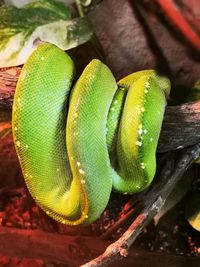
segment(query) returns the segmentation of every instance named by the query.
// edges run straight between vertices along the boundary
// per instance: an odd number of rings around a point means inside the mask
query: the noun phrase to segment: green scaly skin
[[[85,69],[75,85],[71,90],[74,73],[74,64],[67,54],[52,44],[41,44],[33,53],[23,67],[17,85],[13,107],[13,134],[15,145],[27,186],[33,197],[43,210],[57,221],[69,225],[88,224],[98,219],[108,203],[112,189],[125,194],[141,191],[151,183],[156,169],[155,154],[166,102],[166,96],[169,92],[170,85],[168,79],[159,77],[151,70],[137,72],[128,76],[121,80],[117,84],[109,68],[98,60],[92,60]]]

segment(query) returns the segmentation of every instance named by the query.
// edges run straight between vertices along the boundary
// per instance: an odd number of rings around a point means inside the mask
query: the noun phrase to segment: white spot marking
[[[59,168],[56,169],[58,173],[60,170]]]
[[[150,138],[150,142],[154,141],[153,140],[153,138]]]
[[[112,107],[111,110],[114,111],[115,111],[115,107]]]
[[[20,141],[16,141],[17,148],[18,147],[20,147],[21,146]]]
[[[77,161],[77,166],[80,166],[81,165],[80,162]]]
[[[27,150],[29,146],[26,144],[25,147]]]
[[[142,162],[141,163],[141,168],[144,169],[145,169],[146,165],[146,163]]]
[[[144,134],[147,134],[147,130],[145,128],[144,130]]]
[[[14,127],[14,130],[17,131],[19,129],[16,127]]]
[[[144,112],[145,110],[145,108],[143,106],[141,109],[141,112]]]
[[[138,141],[136,141],[136,145],[141,146],[142,146],[142,142]]]
[[[43,55],[41,58],[41,59],[43,62],[45,58],[44,57]]]
[[[81,183],[84,184],[87,182],[83,179],[81,179]]]
[[[79,173],[84,175],[85,173],[83,169],[79,169]]]
[[[74,118],[77,118],[78,117],[78,113],[77,112],[74,114]]]
[[[141,129],[139,129],[138,132],[140,135],[142,134],[143,130]]]
[[[19,106],[23,105],[21,104],[21,100],[18,96],[17,101]]]
[[[150,87],[150,83],[147,81],[145,84],[145,88],[149,88]]]

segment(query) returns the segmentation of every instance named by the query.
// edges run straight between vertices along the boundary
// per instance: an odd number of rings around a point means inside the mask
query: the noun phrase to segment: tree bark
[[[164,152],[173,150],[180,149],[196,144],[200,141],[200,100],[195,102],[191,102],[187,103],[177,106],[167,106],[165,114],[158,147],[158,152]]]
[[[21,69],[20,67],[13,67],[9,68],[1,68],[0,71],[0,109],[9,110],[13,109],[12,108],[12,104],[15,91],[16,85]]]

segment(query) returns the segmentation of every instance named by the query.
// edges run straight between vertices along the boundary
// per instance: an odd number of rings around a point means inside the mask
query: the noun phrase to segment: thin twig
[[[150,221],[158,212],[164,204],[167,198],[177,183],[188,168],[200,155],[200,142],[194,146],[183,151],[182,155],[176,164],[172,174],[170,176],[170,171],[166,170],[167,174],[162,174],[164,175],[164,179],[161,176],[161,180],[165,181],[165,183],[161,189],[156,183],[154,187],[148,192],[148,198],[151,200],[133,222],[124,234],[115,242],[108,246],[105,252],[101,255],[95,259],[81,266],[82,267],[95,267],[106,266],[112,262],[117,260],[121,260],[128,255],[128,251],[130,247],[139,235],[148,224]]]
[[[134,208],[130,209],[124,216],[120,216],[119,220],[115,223],[105,232],[99,237],[104,240],[105,240],[109,239],[112,235],[114,233],[121,227],[129,220],[130,220],[131,217],[135,215],[136,211]]]

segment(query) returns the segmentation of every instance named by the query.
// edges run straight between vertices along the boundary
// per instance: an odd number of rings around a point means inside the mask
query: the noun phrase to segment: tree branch
[[[159,140],[158,152],[164,152],[173,150],[177,149],[181,149],[195,144],[200,141],[200,100],[195,102],[191,102],[187,103],[177,106],[167,106],[164,118],[161,134]]]
[[[158,212],[164,204],[167,198],[172,191],[175,186],[185,172],[192,163],[195,160],[199,157],[200,153],[200,142],[194,146],[184,151],[181,157],[176,164],[173,170],[171,170],[171,163],[166,167],[161,175],[159,182],[155,183],[152,187],[147,193],[144,202],[144,208],[139,214],[125,233],[115,242],[108,246],[104,253],[95,259],[80,267],[96,267],[107,266],[112,262],[117,260],[121,260],[128,255],[128,251],[133,243],[141,232],[147,226],[150,221]]]
[[[158,146],[158,152],[164,152],[186,147],[192,145],[196,144],[200,139],[200,101],[192,102],[177,106],[167,106],[166,110],[161,133]],[[12,68],[6,68],[0,69],[0,109],[7,110],[11,110],[16,85],[21,68],[19,67],[14,67]]]

